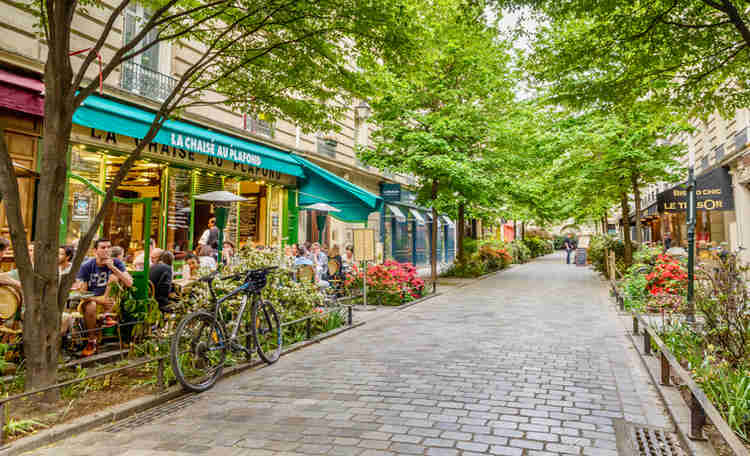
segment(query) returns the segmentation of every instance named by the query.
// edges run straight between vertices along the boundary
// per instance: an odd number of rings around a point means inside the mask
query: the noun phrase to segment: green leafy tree
[[[497,28],[487,25],[482,15],[483,6],[463,4],[455,0],[438,0],[420,12],[420,30],[415,39],[420,43],[420,50],[408,61],[369,62],[367,69],[371,84],[378,90],[372,101],[376,148],[362,151],[359,155],[364,162],[382,169],[412,174],[418,177],[417,189],[420,200],[432,205],[433,219],[437,217],[438,202],[452,198],[457,200],[459,215],[467,202],[487,202],[486,189],[491,187],[493,177],[486,172],[487,152],[490,147],[491,123],[513,99],[507,44],[499,39]],[[433,280],[436,276],[436,246],[437,224],[433,224],[431,257]],[[459,219],[459,243],[463,237],[463,223]]]
[[[532,51],[527,62],[534,80],[551,84],[556,98],[580,107],[603,103],[615,104],[647,95],[662,102],[694,113],[709,114],[716,110],[732,113],[734,109],[748,106],[750,99],[750,12],[746,0],[658,0],[647,2],[624,0],[499,0],[498,8],[530,7],[536,19],[531,42]]]
[[[219,0],[207,1],[147,0],[143,5],[151,12],[128,42],[123,44],[117,35],[122,14],[136,1],[118,0],[112,5],[97,1],[51,0],[32,3],[46,47],[44,134],[39,155],[41,170],[38,185],[37,221],[33,237],[37,243],[33,260],[27,255],[26,227],[22,221],[19,189],[6,145],[0,140],[0,192],[4,203],[25,299],[24,344],[27,367],[27,390],[55,383],[61,313],[75,275],[121,181],[167,119],[181,109],[220,103],[242,112],[263,112],[292,120],[307,130],[331,129],[338,114],[349,105],[358,86],[353,64],[364,50],[374,58],[391,58],[409,51],[401,46],[408,42],[411,28],[408,5],[400,0],[323,0],[288,2],[273,0]],[[83,235],[70,272],[57,279],[58,233],[68,166],[67,160],[73,113],[99,86],[98,72],[94,67],[98,54],[105,56],[100,75],[107,82],[126,63],[162,42],[197,42],[195,58],[180,65],[174,87],[155,111],[154,123],[115,175],[89,230]],[[75,23],[93,13],[101,19],[101,28],[87,51],[71,56],[80,38],[73,33]]]

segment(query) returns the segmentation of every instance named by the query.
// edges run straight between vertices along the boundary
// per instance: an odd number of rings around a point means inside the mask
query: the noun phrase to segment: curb
[[[16,456],[54,443],[82,432],[88,431],[105,424],[115,422],[183,396],[191,394],[178,385],[173,385],[161,393],[153,394],[111,407],[107,409],[77,418],[68,423],[57,426],[20,439],[0,448],[0,456]],[[298,342],[282,350],[283,356],[361,326],[367,323],[363,321],[329,331],[318,335],[308,340]],[[257,359],[250,362],[230,367],[224,370],[219,382],[245,371],[266,364],[261,360]]]

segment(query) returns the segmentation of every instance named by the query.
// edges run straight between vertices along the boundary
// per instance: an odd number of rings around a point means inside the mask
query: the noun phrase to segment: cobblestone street
[[[285,356],[277,364],[227,379],[183,409],[141,426],[116,432],[95,430],[31,453],[36,455],[227,456],[314,454],[375,456],[393,454],[416,454],[434,456],[583,454],[608,456],[617,454],[614,423],[616,419],[669,428],[658,398],[626,336],[626,330],[610,304],[605,285],[590,269],[566,265],[558,253],[521,265],[401,311],[392,312],[344,334]]]

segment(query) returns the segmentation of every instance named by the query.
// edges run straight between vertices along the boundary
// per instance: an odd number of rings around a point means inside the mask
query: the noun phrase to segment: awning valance
[[[305,176],[300,182],[299,189],[299,206],[304,206],[322,202],[338,208],[341,212],[331,213],[330,215],[343,221],[350,222],[363,222],[367,221],[369,214],[381,210],[383,202],[382,198],[343,179],[302,157],[292,154],[294,158],[303,169]]]
[[[425,224],[425,220],[421,213],[416,209],[414,208],[409,208],[410,213],[411,213],[416,220],[418,224],[423,225]]]
[[[42,117],[44,114],[44,84],[39,80],[0,69],[0,106],[11,110]]]
[[[260,168],[271,170],[299,177],[304,175],[302,168],[298,162],[288,153],[263,144],[241,139],[194,125],[183,121],[167,120],[152,142]],[[73,122],[83,126],[141,139],[146,135],[154,118],[154,114],[142,109],[95,95],[90,95],[74,113]]]
[[[403,222],[406,220],[406,216],[403,213],[399,207],[393,205],[387,204],[386,206],[387,208],[394,216],[399,222]]]

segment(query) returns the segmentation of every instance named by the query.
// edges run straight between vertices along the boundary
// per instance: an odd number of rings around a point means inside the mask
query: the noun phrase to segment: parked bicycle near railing
[[[170,358],[173,372],[180,383],[187,389],[197,392],[208,390],[213,386],[223,371],[227,350],[244,353],[249,356],[254,349],[265,363],[272,364],[278,360],[282,349],[282,330],[278,313],[271,303],[261,299],[261,292],[267,283],[268,274],[277,267],[267,267],[220,278],[222,280],[233,280],[244,279],[242,284],[218,300],[213,287],[213,282],[218,275],[218,271],[199,279],[208,284],[213,313],[201,310],[190,313],[181,320],[171,342]],[[241,304],[236,316],[228,325],[231,330],[229,335],[222,314],[222,303],[240,296]],[[249,299],[251,303],[251,316],[250,323],[252,338],[248,338],[244,346],[238,339],[238,334]]]

